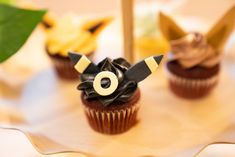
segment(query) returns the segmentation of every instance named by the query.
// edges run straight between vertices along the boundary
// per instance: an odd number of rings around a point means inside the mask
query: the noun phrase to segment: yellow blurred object
[[[103,18],[84,21],[83,22],[70,16],[66,16],[61,19],[51,28],[47,30],[47,44],[46,42],[48,53],[53,54],[53,55],[58,54],[66,57],[69,51],[73,51],[88,55],[90,53],[94,52],[97,46],[96,44],[97,42],[97,37],[106,26],[111,22],[112,18]]]
[[[108,18],[92,19],[94,20],[85,21],[82,27],[82,29],[85,29],[83,30],[88,31],[92,33],[94,37],[95,36],[96,36],[100,34],[101,32],[113,19],[112,17],[106,17]]]
[[[160,31],[157,24],[157,19],[158,17],[156,13],[147,13],[149,14],[138,16],[136,16],[135,23],[136,28],[135,29],[135,38],[136,36],[135,43],[135,48],[140,58],[145,58],[153,55],[162,54],[166,53],[169,49],[169,44],[168,42],[160,32]]]
[[[185,36],[186,35],[188,34],[176,23],[169,17],[166,15],[160,12],[159,15],[159,23],[161,31],[167,40],[170,41],[178,39]]]
[[[166,53],[169,49],[169,44],[164,37],[158,36],[160,37],[145,37],[137,38],[135,44],[136,42],[136,50],[141,58],[145,58],[149,56],[155,55],[162,54]]]

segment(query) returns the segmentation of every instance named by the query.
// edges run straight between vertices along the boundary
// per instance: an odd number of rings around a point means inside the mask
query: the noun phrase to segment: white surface
[[[230,121],[234,114],[234,104],[229,100],[232,96],[233,93],[232,88],[226,89],[221,86],[227,84],[229,86],[233,87],[233,83],[231,81],[233,76],[225,77],[228,75],[224,75],[219,87],[214,94],[214,96],[210,96],[207,101],[200,101],[200,103],[188,106],[188,102],[177,99],[171,96],[166,88],[166,81],[159,71],[156,75],[146,80],[143,89],[143,97],[145,97],[145,104],[147,107],[142,107],[142,121],[145,121],[138,127],[143,128],[150,125],[147,125],[153,114],[158,116],[154,119],[154,124],[159,121],[160,122],[153,126],[157,126],[156,130],[158,137],[164,137],[157,140],[155,144],[159,147],[165,145],[167,150],[168,144],[170,144],[170,150],[176,151],[176,146],[181,143],[188,145],[189,142],[195,143],[207,141],[215,136],[218,136],[230,123]],[[91,144],[90,147],[85,136],[86,136],[88,132],[94,137],[84,120],[83,113],[77,103],[78,94],[75,87],[78,83],[68,83],[56,79],[54,73],[50,70],[52,69],[47,67],[43,70],[32,77],[23,89],[19,104],[27,117],[29,125],[35,125],[35,129],[42,132],[58,142],[74,148],[79,148],[86,150],[96,149]],[[125,144],[125,148],[133,149],[133,142],[131,136],[135,136],[136,132],[133,134],[126,134],[125,136],[117,138],[109,145],[103,146],[98,144],[112,139],[108,137],[96,143],[101,138],[95,135],[96,142],[92,140],[96,145],[102,148],[98,153],[113,152],[113,148],[112,145],[117,145],[120,149],[120,144]],[[23,152],[20,147],[15,146],[13,150],[17,150],[17,156],[21,153],[25,155],[29,155],[26,153],[31,153],[30,156],[39,155],[27,145],[27,139],[21,135],[21,139],[18,139],[17,142],[22,142],[22,148],[24,142],[25,148]],[[144,146],[138,146],[138,150],[145,152],[155,152],[162,153],[166,150],[162,148],[158,150],[149,149]],[[77,123],[84,129],[88,129],[84,135],[79,134],[79,128],[75,127]],[[150,102],[165,102],[165,104],[150,107]],[[150,79],[152,78],[157,80],[153,86],[150,85]],[[151,91],[149,90],[158,91],[158,97],[155,97]],[[213,108],[213,112],[209,114],[206,112]],[[146,129],[150,135],[153,134],[150,129]],[[62,114],[73,111],[72,115]],[[111,32],[105,32],[104,35],[111,35]],[[77,141],[78,140],[84,142],[84,144],[79,143],[79,147]],[[123,138],[130,144],[123,143]],[[183,133],[184,129],[192,131]],[[100,51],[107,48],[105,47],[100,47]],[[226,107],[222,104],[226,99]],[[179,138],[185,142],[181,142],[176,140]],[[49,66],[50,64],[45,61],[44,63]],[[63,125],[63,130],[59,128]],[[199,132],[194,132],[196,128]],[[198,122],[198,125],[192,125]],[[152,143],[151,140],[146,142]],[[223,102],[222,98],[226,98]],[[76,120],[76,124],[72,121]],[[140,133],[142,131],[135,130]],[[25,150],[29,148],[29,152]],[[178,103],[171,103],[176,101]],[[207,151],[210,152],[211,148]],[[188,154],[186,151],[184,154]],[[171,133],[173,130],[174,134]],[[220,91],[222,95],[219,94]]]
[[[0,129],[0,156],[3,157],[84,157],[84,155],[73,154],[69,154],[49,155],[42,155],[37,152],[33,147],[29,141],[27,140],[23,134],[15,131]],[[220,144],[218,145],[214,145],[210,146],[203,151],[198,157],[234,157],[235,151],[235,145],[227,144]]]

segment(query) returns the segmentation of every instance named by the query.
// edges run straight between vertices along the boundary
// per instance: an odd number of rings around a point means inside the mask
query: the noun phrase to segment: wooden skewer
[[[123,23],[124,43],[123,42],[124,48],[124,57],[131,63],[135,62],[134,61],[133,42],[134,39],[133,34],[133,1],[135,0],[122,0],[122,19]]]

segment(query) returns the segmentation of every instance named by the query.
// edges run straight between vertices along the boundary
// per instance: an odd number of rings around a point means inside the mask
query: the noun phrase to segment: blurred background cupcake
[[[68,57],[68,51],[75,51],[86,55],[91,59],[97,47],[97,37],[106,26],[111,22],[111,18],[99,18],[87,20],[82,20],[75,17],[75,16],[68,15],[58,19],[54,25],[50,17],[43,18],[46,20],[42,23],[48,28],[46,31],[47,35],[46,46],[46,50],[54,65],[56,72],[59,77],[66,79],[74,79],[78,78],[78,74],[73,67]]]
[[[172,91],[177,95],[181,97],[188,98],[200,98],[207,95],[215,86],[217,84],[219,77],[221,61],[223,54],[224,46],[229,37],[233,31],[235,22],[235,7],[232,7],[226,14],[204,35],[200,33],[196,32],[187,33],[180,27],[169,17],[161,13],[160,18],[161,29],[165,37],[169,40],[171,45],[171,49],[168,56],[168,61],[166,64],[167,74],[169,81],[169,85]]]

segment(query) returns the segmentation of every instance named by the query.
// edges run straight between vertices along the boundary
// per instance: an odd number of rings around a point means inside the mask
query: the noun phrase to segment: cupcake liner
[[[181,77],[176,75],[171,72],[166,68],[166,73],[169,81],[169,85],[172,91],[177,95],[181,97],[188,98],[200,98],[206,96],[215,86],[218,82],[219,78],[219,73],[209,78],[205,79],[192,79]]]
[[[79,74],[75,69],[72,63],[69,58],[58,58],[51,56],[50,57],[54,65],[55,69],[56,72],[58,76],[64,79],[68,79],[70,80],[77,79],[79,78]]]
[[[126,131],[132,127],[137,121],[137,114],[139,109],[139,105],[138,103],[134,105],[125,109],[118,110],[112,111],[98,111],[94,109],[84,106],[85,114],[90,125],[95,131],[106,134],[118,134]]]
[[[62,57],[58,55],[51,55],[46,47],[46,51],[49,56],[51,59],[54,65],[55,69],[56,72],[59,77],[63,79],[72,80],[79,79],[80,74],[78,73],[74,67],[74,66],[69,57]],[[87,55],[91,60],[93,57],[94,52],[93,51]]]

